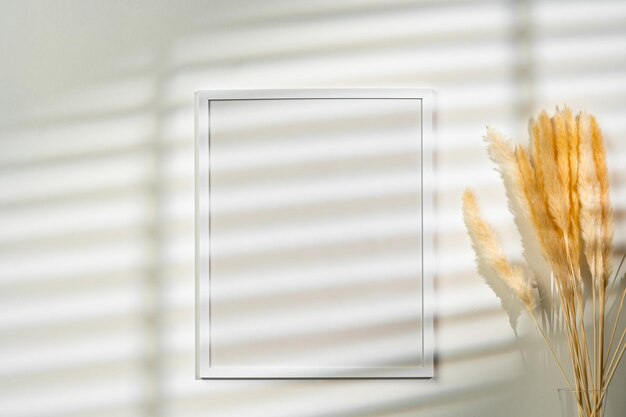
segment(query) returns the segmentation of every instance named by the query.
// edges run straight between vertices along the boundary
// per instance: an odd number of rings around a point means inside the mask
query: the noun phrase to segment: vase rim
[[[562,388],[558,388],[557,391],[574,392],[604,392],[608,390],[609,389],[578,389]]]

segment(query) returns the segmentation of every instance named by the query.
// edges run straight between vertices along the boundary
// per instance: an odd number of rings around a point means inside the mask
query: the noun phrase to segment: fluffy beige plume
[[[525,279],[522,267],[512,266],[508,261],[500,244],[491,228],[482,217],[475,196],[470,190],[466,190],[463,197],[463,211],[465,223],[474,247],[480,271],[488,274],[482,274],[501,300],[503,306],[509,315],[512,326],[514,326],[519,315],[519,309],[515,309],[515,302],[511,295],[515,295],[531,313],[535,307],[535,298],[531,283]],[[513,292],[508,294],[502,292],[498,282],[493,279],[493,273]]]
[[[540,115],[538,120],[533,123],[531,130],[533,136],[534,164],[535,168],[541,171],[540,182],[541,180],[540,189],[543,193],[543,197],[547,204],[550,214],[561,231],[566,233],[568,229],[568,223],[567,218],[568,214],[565,210],[557,160],[556,143],[551,119],[544,110]]]
[[[564,232],[569,235],[569,230],[570,196],[569,189],[570,177],[569,154],[569,143],[566,124],[564,116],[561,111],[557,111],[555,115],[551,118],[552,127],[554,152],[556,156],[556,162],[559,184],[559,195],[558,203],[560,203],[560,214]]]
[[[600,190],[600,198],[602,233],[601,242],[602,258],[605,286],[611,273],[611,263],[612,245],[614,229],[609,194],[609,178],[606,160],[606,155],[602,133],[595,117],[590,115],[593,156],[596,170],[597,180]]]
[[[570,109],[566,107],[563,111],[567,133],[568,140],[569,156],[570,181],[569,186],[570,209],[569,216],[570,216],[569,223],[570,228],[569,233],[570,237],[569,242],[572,249],[570,255],[572,258],[572,264],[578,268],[580,264],[580,239],[579,212],[578,179],[579,142],[578,130],[576,120]]]
[[[580,203],[580,222],[581,234],[584,244],[584,251],[587,262],[595,279],[604,281],[604,276],[601,245],[602,233],[602,209],[600,205],[601,192],[597,177],[593,149],[593,137],[591,117],[585,113],[580,113],[577,118],[579,138],[579,152],[578,191]]]
[[[561,276],[566,270],[566,265],[563,261],[563,254],[561,249],[564,242],[550,214],[542,192],[542,186],[538,179],[538,175],[530,161],[527,151],[522,147],[518,146],[515,152],[519,170],[522,189],[530,207],[531,211],[531,218],[539,244],[542,250],[542,254],[557,276]]]
[[[503,180],[510,210],[514,216],[514,220],[521,238],[524,256],[535,280],[539,294],[540,302],[546,312],[550,307],[552,300],[550,286],[550,267],[542,256],[540,247],[531,220],[530,208],[522,187],[515,151],[509,140],[502,134],[495,129],[488,127],[484,138],[487,144],[490,157],[497,166]]]

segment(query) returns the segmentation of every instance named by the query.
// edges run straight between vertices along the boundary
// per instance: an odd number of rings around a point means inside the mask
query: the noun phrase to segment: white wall
[[[610,167],[613,174],[619,248],[624,251],[626,131],[626,8],[622,2],[458,1],[356,0],[334,1],[125,1],[0,1],[0,416],[262,416],[266,417],[527,416],[553,416],[558,382],[543,377],[543,365],[524,367],[519,348],[497,301],[475,272],[459,209],[460,192],[473,185],[514,258],[520,252],[496,174],[489,163],[480,139],[488,123],[522,140],[527,117],[539,109],[564,103],[596,113],[610,140]],[[194,381],[193,356],[193,91],[214,88],[357,87],[429,86],[438,90],[437,201],[439,220],[436,293],[437,376],[431,381]],[[616,416],[624,414],[626,403],[619,392],[626,379],[623,371],[608,400]]]

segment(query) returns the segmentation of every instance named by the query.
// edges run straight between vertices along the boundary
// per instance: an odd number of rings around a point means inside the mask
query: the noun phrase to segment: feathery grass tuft
[[[463,210],[465,223],[468,229],[475,251],[480,270],[487,272],[485,279],[492,288],[497,288],[496,292],[509,316],[512,326],[516,323],[519,313],[519,309],[510,305],[514,300],[510,297],[514,294],[528,310],[535,310],[535,300],[530,282],[524,278],[523,268],[517,266],[513,266],[508,262],[501,245],[494,232],[481,215],[474,193],[466,189],[463,199]],[[494,275],[506,284],[509,289],[508,294],[500,290],[497,281],[493,279]]]
[[[518,168],[516,154],[511,142],[495,129],[488,127],[484,138],[487,144],[490,157],[497,166],[503,180],[510,210],[513,215],[516,226],[522,242],[524,257],[537,287],[539,302],[547,309],[552,301],[550,290],[550,283],[548,279],[550,272],[549,266],[542,256],[540,247],[533,228],[530,215],[531,209],[525,196],[521,184],[523,180]]]
[[[534,277],[524,277],[523,267],[510,265],[494,232],[481,215],[475,195],[468,189],[463,197],[464,220],[475,251],[479,270],[501,301],[514,329],[523,305],[546,343],[569,387],[582,392],[577,396],[579,417],[602,417],[603,392],[607,389],[626,350],[626,329],[618,333],[619,318],[626,300],[626,287],[622,294],[609,338],[605,332],[607,317],[607,288],[611,279],[614,229],[609,194],[609,180],[603,136],[596,118],[582,111],[575,117],[567,106],[550,117],[545,111],[529,123],[530,151],[522,146],[513,147],[503,135],[489,127],[485,137],[491,159],[495,162],[503,180],[510,208],[522,240],[526,262]],[[564,349],[554,349],[553,344],[564,340]],[[564,356],[569,366],[564,366],[558,352]],[[543,319],[542,324],[535,318],[538,312]],[[565,338],[552,340],[558,332]],[[511,302],[511,294],[520,302],[516,304]],[[552,288],[554,298],[546,298]],[[534,292],[533,279],[536,283],[538,295]]]

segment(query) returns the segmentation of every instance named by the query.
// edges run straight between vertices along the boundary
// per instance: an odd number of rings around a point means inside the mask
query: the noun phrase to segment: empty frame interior
[[[424,148],[425,117],[424,93],[352,90],[316,92],[204,92],[197,95],[198,244],[197,263],[197,372],[199,378],[296,378],[423,377],[432,376],[432,350],[431,277],[425,274],[424,247],[431,245],[424,229],[424,161],[431,161]]]

